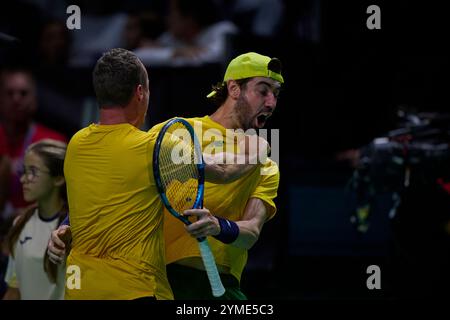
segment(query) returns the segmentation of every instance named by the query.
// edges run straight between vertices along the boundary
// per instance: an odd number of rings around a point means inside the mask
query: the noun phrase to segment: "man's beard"
[[[253,118],[251,114],[251,109],[250,104],[249,104],[247,99],[242,95],[241,94],[237,101],[235,106],[237,113],[239,122],[241,126],[241,128],[245,131],[252,128],[254,127],[251,125]]]

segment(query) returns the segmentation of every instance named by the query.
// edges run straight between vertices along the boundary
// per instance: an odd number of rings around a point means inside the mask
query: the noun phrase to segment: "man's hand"
[[[70,245],[72,238],[71,232],[70,230],[70,226],[66,225],[62,225],[51,233],[51,237],[48,244],[47,252],[49,256],[50,261],[55,264],[59,264],[63,262],[67,254],[70,250]]]
[[[192,209],[184,211],[184,216],[196,216],[198,220],[190,225],[185,227],[192,237],[196,238],[200,238],[202,237],[218,235],[220,232],[220,226],[217,218],[212,215],[208,209],[205,208],[201,209]]]

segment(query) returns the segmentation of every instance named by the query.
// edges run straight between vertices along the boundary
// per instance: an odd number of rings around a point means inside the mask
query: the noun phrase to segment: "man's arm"
[[[268,211],[266,206],[262,200],[258,198],[250,198],[246,206],[242,220],[235,222],[239,229],[237,231],[237,236],[230,244],[236,247],[243,248],[248,250],[255,244],[258,239],[264,224],[268,217]],[[187,210],[183,213],[186,215],[193,215],[198,217],[198,220],[185,228],[192,236],[196,238],[208,236],[218,236],[221,232],[221,224],[218,217],[212,215],[209,210],[204,208],[205,209],[195,209]]]
[[[270,152],[270,146],[266,140],[256,135],[251,136],[245,135],[239,142],[239,153],[220,153],[213,155],[204,154],[203,156],[205,163],[205,179],[206,181],[218,184],[224,184],[233,182],[264,164],[267,160],[268,155]]]
[[[225,184],[230,183],[237,180],[243,176],[256,169],[260,165],[256,164],[226,164],[214,163],[213,157],[209,157],[207,161],[205,158],[205,180],[217,184]]]
[[[250,198],[246,206],[244,215],[241,221],[235,221],[239,228],[239,234],[235,241],[231,243],[233,246],[242,248],[249,249],[256,243],[262,230],[264,224],[267,220],[268,216],[268,212],[267,208],[265,204],[261,199],[257,198]]]

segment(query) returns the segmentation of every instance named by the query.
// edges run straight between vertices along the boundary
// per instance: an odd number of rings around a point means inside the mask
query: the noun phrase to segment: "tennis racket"
[[[153,170],[156,183],[163,204],[172,215],[187,225],[191,224],[187,217],[182,214],[187,209],[203,208],[204,181],[204,169],[205,165],[203,160],[201,147],[193,129],[191,125],[183,119],[175,118],[165,124],[158,135],[153,154]],[[200,251],[214,297],[219,297],[223,295],[225,291],[221,281],[213,255],[206,237],[197,238],[199,245]]]

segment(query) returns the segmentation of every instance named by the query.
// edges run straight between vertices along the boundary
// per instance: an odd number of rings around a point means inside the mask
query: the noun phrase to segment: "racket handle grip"
[[[224,288],[216,265],[215,260],[209,245],[208,241],[205,239],[199,243],[200,252],[202,257],[205,268],[211,287],[213,296],[218,297],[222,296],[225,292],[225,288]]]

